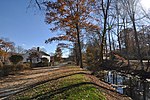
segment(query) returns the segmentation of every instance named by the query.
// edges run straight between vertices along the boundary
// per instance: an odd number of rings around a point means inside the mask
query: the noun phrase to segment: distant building
[[[26,53],[22,55],[23,57],[23,62],[28,62],[37,63],[41,62],[41,58],[47,58],[49,63],[50,61],[50,55],[44,52],[45,51],[40,51],[38,46],[37,50],[32,50],[32,49],[27,51]]]

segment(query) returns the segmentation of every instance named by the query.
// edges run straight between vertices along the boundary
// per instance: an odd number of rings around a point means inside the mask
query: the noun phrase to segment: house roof
[[[43,51],[39,51],[39,53],[46,56],[51,56]],[[33,50],[31,51],[32,50],[28,51],[24,54],[22,55],[28,54],[26,53],[37,52],[37,50]]]
[[[47,56],[51,56],[50,55],[42,51],[39,52],[42,54]]]

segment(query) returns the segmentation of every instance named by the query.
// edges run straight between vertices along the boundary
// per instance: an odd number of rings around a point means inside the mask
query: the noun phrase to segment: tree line
[[[124,56],[129,62],[129,59],[135,59],[140,60],[141,67],[143,70],[143,64],[142,60],[145,58],[146,60],[149,56],[150,34],[150,11],[144,9],[140,3],[140,0],[54,0],[31,0],[31,3],[36,5],[39,9],[45,12],[45,22],[51,25],[50,28],[51,34],[55,31],[61,33],[54,37],[50,37],[50,38],[46,40],[46,43],[50,43],[54,41],[62,41],[57,44],[63,47],[63,48],[67,48],[71,49],[71,55],[75,60],[77,65],[80,65],[80,67],[83,67],[83,62],[88,62],[94,64],[94,63],[99,64],[103,63],[105,55],[106,57],[109,53],[110,58],[112,52],[116,52],[122,56]]]

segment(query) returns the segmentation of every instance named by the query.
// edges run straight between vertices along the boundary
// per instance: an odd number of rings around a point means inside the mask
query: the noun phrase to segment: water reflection
[[[119,73],[115,71],[101,71],[98,76],[100,77],[106,82],[110,83],[119,93],[124,94],[129,96],[134,100],[150,100],[150,82],[149,82],[146,80],[140,79],[139,77],[128,75],[124,75],[121,73]]]

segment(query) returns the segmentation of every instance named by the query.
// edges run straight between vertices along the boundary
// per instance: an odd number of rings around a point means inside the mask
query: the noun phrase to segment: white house
[[[37,50],[32,50],[34,49],[28,50],[25,54],[21,55],[23,56],[23,62],[29,62],[36,63],[41,62],[41,58],[47,58],[50,63],[50,55],[44,52],[45,51],[40,51],[38,46]]]

